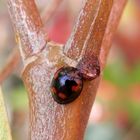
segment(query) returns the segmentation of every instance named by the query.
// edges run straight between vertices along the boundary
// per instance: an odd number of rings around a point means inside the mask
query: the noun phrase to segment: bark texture
[[[27,0],[7,0],[9,1],[11,17],[14,17],[15,21],[14,23],[16,30],[18,30],[23,46],[21,47],[24,53],[24,57],[28,58],[28,60],[25,59],[25,66],[22,77],[28,92],[29,97],[30,111],[30,131],[29,136],[31,140],[82,140],[84,136],[85,129],[87,124],[90,112],[94,101],[101,76],[92,81],[85,81],[82,93],[74,102],[65,105],[61,105],[55,102],[52,97],[50,91],[50,86],[53,76],[57,69],[63,66],[67,65],[72,66],[76,66],[81,59],[85,56],[94,54],[96,57],[100,58],[101,66],[104,67],[106,58],[110,47],[113,35],[118,24],[119,19],[126,1],[124,0],[86,0],[81,11],[78,19],[70,38],[64,47],[55,43],[48,42],[46,46],[42,48],[42,42],[40,39],[40,34],[36,34],[41,30],[42,25],[35,8],[31,8],[36,14],[32,14],[27,5],[31,3]],[[32,40],[30,34],[28,34],[27,39],[23,37],[28,33],[29,29],[20,30],[21,26],[15,23],[22,20],[24,14],[20,14],[21,18],[17,15],[25,10],[26,17],[29,17],[29,20],[30,26],[36,27],[35,38],[38,43],[35,47],[38,50],[36,51],[30,48],[30,45],[34,46],[36,43],[31,42],[25,45],[23,42],[24,41]],[[42,35],[43,42],[45,42],[44,34]],[[34,19],[38,20],[37,27]],[[13,3],[17,3],[16,7]],[[30,2],[34,5],[35,7],[34,2]],[[31,16],[35,17],[30,19]],[[31,14],[29,16],[28,12]]]

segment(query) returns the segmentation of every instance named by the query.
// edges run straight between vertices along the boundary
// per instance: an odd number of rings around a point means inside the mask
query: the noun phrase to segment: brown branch
[[[102,65],[103,69],[106,63],[107,58],[112,42],[113,37],[119,23],[120,18],[122,14],[121,14],[123,11],[125,5],[127,1],[128,0],[114,0],[114,4],[110,17],[109,21],[107,25],[106,31],[102,42],[102,47],[100,55],[101,67]]]
[[[20,55],[17,49],[17,48],[13,50],[13,54],[12,52],[8,59],[6,63],[4,68],[0,71],[0,83],[1,85],[3,81],[12,73],[19,63],[20,59]]]
[[[17,66],[21,60],[21,58],[19,53],[20,52],[16,50],[18,49],[14,49],[11,54],[12,55],[8,56],[8,59],[5,66],[4,67],[0,72],[0,84],[12,73]],[[55,12],[58,6],[61,4],[62,0],[53,0],[49,7],[48,7],[44,10],[42,14],[43,16],[43,21],[47,23],[53,15]]]
[[[91,51],[95,53],[97,54],[95,55],[99,55],[101,43],[102,43],[103,36],[106,28],[106,26],[110,12],[110,11],[112,7],[113,0],[87,0],[85,4],[85,7],[81,10],[80,15],[78,19],[78,21],[72,33],[70,38],[66,44],[65,46],[64,53],[68,56],[74,59],[78,59],[80,56],[82,52],[80,51],[84,51],[85,55],[87,55],[87,53]]]
[[[40,139],[48,140],[52,139],[59,140],[83,140],[84,133],[87,123],[90,112],[97,90],[99,84],[100,78],[90,82],[84,82],[84,87],[80,97],[73,102],[69,104],[65,105],[61,105],[55,102],[52,97],[50,93],[50,88],[51,80],[56,70],[62,66],[66,65],[66,61],[67,57],[62,54],[62,50],[61,46],[57,46],[56,44],[52,44],[48,43],[46,50],[40,54],[40,58],[34,62],[30,63],[25,69],[23,74],[23,78],[24,82],[29,94],[30,106],[30,139]],[[124,0],[122,2],[114,1],[112,11],[116,17],[120,17],[123,7],[118,11],[119,6]],[[81,42],[83,43],[86,38],[84,34],[84,39],[77,43],[78,47]],[[117,28],[116,27],[116,24],[111,26],[112,27],[109,31],[111,32],[112,28]],[[79,37],[83,36],[84,31],[80,32]],[[83,26],[90,29],[89,24],[84,23],[88,26]],[[71,65],[71,61],[67,61],[68,65]],[[106,6],[102,8],[107,12]],[[101,48],[99,45],[99,51],[104,45],[104,43]],[[98,41],[97,33],[95,37]],[[111,38],[110,40],[107,45],[110,45]],[[78,36],[75,40],[79,40]],[[74,55],[70,54],[69,56],[71,57]],[[85,28],[80,29],[85,31]],[[102,0],[99,4],[102,4]],[[97,6],[101,8],[99,5],[95,5]],[[89,16],[93,16],[90,13]],[[46,52],[49,54],[46,56]],[[117,20],[119,18],[114,18]],[[69,43],[70,47],[68,48],[72,47]],[[112,20],[112,17],[109,19]],[[87,0],[87,4],[89,1]],[[94,0],[91,2],[95,2]],[[117,21],[113,21],[116,23]],[[102,30],[103,32],[106,30]],[[89,12],[91,11],[86,11]]]
[[[85,81],[83,89],[81,94],[76,100],[69,104],[65,105],[61,105],[55,102],[52,97],[50,93],[50,89],[51,83],[53,76],[57,69],[63,66],[70,65],[73,60],[78,59],[78,60],[85,55],[87,55],[86,50],[90,48],[91,52],[89,53],[94,53],[98,56],[99,55],[105,56],[100,58],[102,63],[104,61],[101,59],[106,59],[109,48],[111,43],[111,39],[113,34],[116,27],[124,5],[125,0],[114,0],[112,6],[112,0],[87,0],[81,13],[79,17],[79,21],[74,30],[72,34],[71,38],[67,43],[64,51],[67,56],[63,54],[62,46],[52,43],[47,43],[47,47],[43,51],[39,53],[37,59],[29,63],[25,68],[23,74],[23,78],[24,82],[29,94],[30,108],[30,139],[55,140],[82,140],[89,116],[91,108],[93,104],[96,94],[98,86],[100,81],[100,77],[92,81]],[[108,24],[107,23],[109,14],[111,9],[112,9]],[[94,35],[93,45],[95,45],[91,47],[92,41],[92,35]],[[112,21],[113,17],[111,17],[112,15],[117,17],[113,19],[117,21]],[[73,59],[68,59],[67,55],[68,56]],[[103,23],[100,23],[102,18]],[[101,31],[98,33],[94,31]],[[107,26],[108,29],[106,29],[106,24]],[[108,39],[107,43],[105,41]],[[110,33],[110,36],[107,34]],[[99,53],[101,49],[101,53]],[[101,27],[101,29],[98,28]]]
[[[42,22],[39,15],[38,11],[35,4],[34,0],[8,0],[9,12],[16,31],[16,35],[18,39],[22,43],[21,48],[20,48],[23,59],[23,60],[35,54],[36,54],[42,50],[46,43],[46,36],[42,29],[43,27]],[[19,39],[20,37],[20,40]]]

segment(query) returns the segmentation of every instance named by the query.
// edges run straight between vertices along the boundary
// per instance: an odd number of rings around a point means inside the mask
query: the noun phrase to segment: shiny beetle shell
[[[82,90],[83,86],[83,80],[81,75],[78,69],[73,67],[63,67],[56,71],[56,73],[54,75],[51,85],[51,92],[53,97],[55,101],[61,104],[66,104],[71,102],[75,100],[80,94]]]

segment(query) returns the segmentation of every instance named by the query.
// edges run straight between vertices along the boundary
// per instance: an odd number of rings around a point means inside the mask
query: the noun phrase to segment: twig
[[[106,26],[112,5],[113,1],[111,0],[105,1],[107,0],[87,0],[84,7],[81,11],[78,20],[78,22],[75,27],[73,32],[72,33],[70,38],[66,44],[65,46],[64,53],[68,56],[74,59],[79,59],[79,58],[82,52],[83,55],[83,50],[86,56],[89,51],[91,55],[93,51],[97,55],[99,55],[101,45],[103,37],[105,32]]]
[[[5,66],[0,72],[0,84],[2,84],[2,83],[13,71],[17,66],[19,63],[20,59],[20,55],[17,49],[17,48],[13,50],[13,54],[12,52],[11,55],[9,57]]]
[[[105,64],[106,64],[107,58],[112,42],[113,37],[119,23],[120,18],[124,9],[125,5],[127,1],[128,0],[114,0],[114,2],[112,10],[109,21],[107,25],[107,26],[104,37],[102,43],[102,48],[101,46],[102,50],[101,48],[100,59],[102,68],[104,68]]]
[[[34,0],[8,0],[8,4],[11,18],[13,22],[15,29],[16,34],[19,41],[21,40],[22,45],[20,47],[21,53],[23,60],[35,54],[36,54],[42,50],[46,44],[46,35],[43,30],[43,26],[37,9],[35,4]]]
[[[21,58],[18,50],[17,52],[17,49],[14,49],[11,53],[11,54],[12,55],[8,56],[8,60],[5,66],[0,72],[0,84],[12,73],[21,60]],[[55,12],[58,6],[61,4],[62,0],[53,0],[50,5],[50,6],[45,9],[42,14],[43,21],[46,23],[48,22]]]

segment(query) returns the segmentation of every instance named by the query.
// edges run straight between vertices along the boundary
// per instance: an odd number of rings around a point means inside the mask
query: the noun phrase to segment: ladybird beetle
[[[71,102],[77,98],[80,94],[82,90],[83,86],[83,80],[81,75],[78,69],[73,67],[63,67],[56,71],[56,74],[55,72],[54,77],[51,84],[51,92],[53,97],[55,101],[61,104],[66,104]]]

